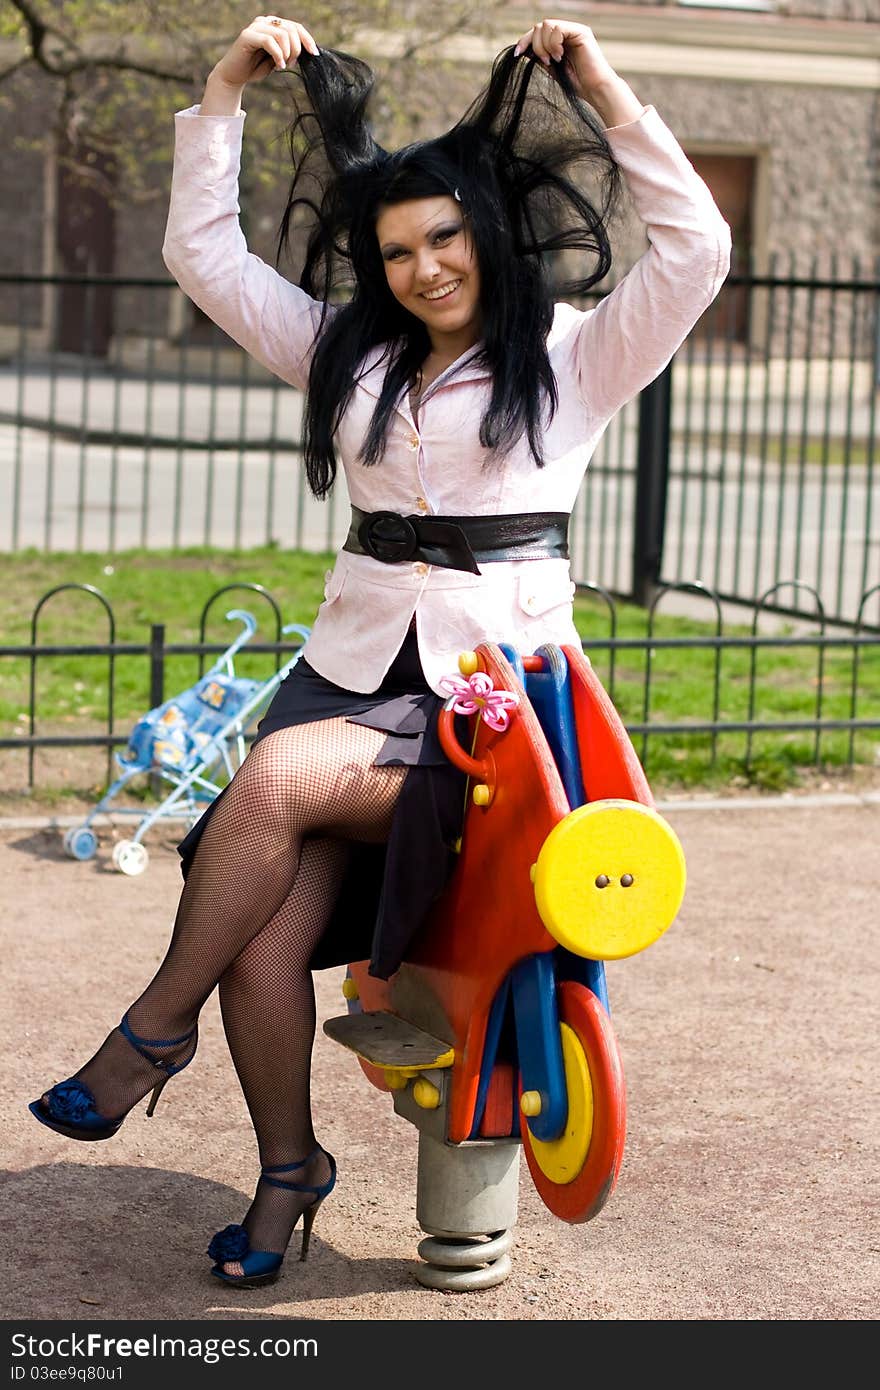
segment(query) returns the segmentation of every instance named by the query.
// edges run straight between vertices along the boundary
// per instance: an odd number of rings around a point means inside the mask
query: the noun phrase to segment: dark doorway
[[[748,272],[752,262],[753,235],[754,231],[753,214],[757,161],[755,155],[739,154],[709,154],[689,152],[688,156],[697,171],[709,187],[722,214],[731,228],[733,244],[732,272]],[[725,286],[709,313],[714,330],[743,343],[748,342],[748,319],[749,299],[748,288],[744,286]],[[705,322],[699,326],[704,335],[709,327]]]

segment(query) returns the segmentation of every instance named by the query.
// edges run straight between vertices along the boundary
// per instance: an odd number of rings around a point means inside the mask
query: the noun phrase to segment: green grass
[[[226,585],[262,584],[277,600],[283,621],[310,624],[320,601],[331,554],[307,554],[270,547],[247,551],[126,552],[114,554],[47,555],[36,552],[0,556],[0,643],[13,646],[30,642],[32,613],[43,595],[59,584],[91,584],[112,604],[118,642],[147,643],[152,623],[165,623],[167,643],[196,642],[201,611],[214,593]],[[797,785],[811,768],[842,769],[850,766],[850,735],[844,732],[823,733],[817,755],[815,734],[772,732],[753,735],[749,758],[745,733],[688,734],[686,724],[713,718],[717,671],[719,719],[748,719],[752,653],[744,649],[689,649],[655,651],[651,659],[649,721],[681,724],[676,735],[633,736],[655,791],[736,785],[775,789]],[[850,716],[853,649],[827,650],[821,684],[817,650],[773,647],[757,651],[755,718],[765,720],[814,718],[820,691],[824,718]],[[37,732],[99,733],[107,729],[108,658],[43,656],[36,661]],[[605,605],[580,595],[575,604],[576,623],[599,675],[627,724],[644,720],[645,651],[618,650],[612,675],[609,652],[589,645],[611,635]],[[111,637],[105,610],[92,595],[70,590],[56,594],[41,610],[36,637],[40,645],[102,643]],[[102,750],[88,749],[67,760],[63,773],[52,772],[54,753],[39,752],[37,785],[44,801],[86,792],[93,798],[104,784],[108,763]],[[149,668],[147,657],[116,657],[114,732],[126,734],[149,706]],[[27,732],[30,661],[6,656],[0,662],[0,736]],[[205,639],[225,646],[238,629],[223,618],[230,607],[247,607],[259,620],[258,640],[274,640],[274,615],[264,599],[242,587],[222,595],[213,605]],[[858,666],[858,718],[880,718],[880,646],[862,651]],[[713,624],[659,614],[653,632],[662,638],[713,635]],[[197,657],[172,657],[166,662],[166,698],[198,677]],[[617,636],[638,639],[646,634],[646,611],[623,603],[618,606]],[[236,664],[239,674],[265,680],[274,668],[273,657],[243,651]],[[862,766],[876,765],[880,730],[856,736],[851,760]],[[13,776],[0,775],[0,786],[21,785],[25,754],[0,749],[0,767],[15,764]],[[748,635],[748,626],[725,627],[725,635]]]
[[[612,671],[608,649],[590,650],[590,639],[610,637],[605,606],[580,597],[575,604],[575,621],[594,666],[625,723],[677,723],[682,729],[674,735],[633,735],[633,741],[655,789],[743,787],[778,790],[798,785],[807,772],[846,769],[851,763],[874,768],[880,751],[880,729],[856,735],[851,747],[848,731],[823,732],[817,745],[815,732],[758,731],[749,739],[746,733],[687,734],[687,723],[718,721],[785,721],[852,718],[853,648],[827,648],[823,659],[818,648],[772,646],[757,648],[707,648],[655,649],[649,658],[644,650],[617,650]],[[862,649],[856,660],[856,717],[880,719],[880,646]],[[716,626],[690,619],[657,615],[652,635],[662,638],[713,636]],[[641,638],[647,636],[647,614],[633,605],[618,605],[618,638]],[[751,625],[725,625],[726,637],[750,636]],[[647,712],[645,706],[645,681],[650,659],[650,680]],[[790,623],[776,633],[780,638],[793,633]],[[754,659],[754,709],[749,710]]]
[[[674,430],[671,437],[681,443],[687,442],[692,456],[704,447],[726,450],[729,471],[742,452],[752,463],[764,459],[774,463],[781,463],[791,470],[802,464],[837,466],[847,465],[865,467],[876,455],[876,444],[869,446],[869,440],[855,437],[847,440],[838,436],[830,436],[827,440],[814,435],[804,440],[799,428],[793,425],[791,432],[784,438],[778,434],[768,434],[765,439],[760,433],[752,432],[743,437],[735,427],[731,427],[726,435],[716,431],[704,435],[698,427],[688,431]]]

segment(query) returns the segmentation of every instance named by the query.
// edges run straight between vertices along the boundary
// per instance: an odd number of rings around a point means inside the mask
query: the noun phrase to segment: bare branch
[[[87,54],[73,38],[55,26],[45,22],[28,0],[8,0],[26,22],[31,53],[16,66],[22,66],[24,62],[33,61],[51,77],[63,78],[94,69],[131,72],[165,82],[186,84],[192,80],[192,72],[172,69],[138,61],[127,56],[122,46],[116,56],[95,56]],[[52,52],[47,52],[47,44],[53,40],[58,40],[62,47]]]
[[[28,0],[8,0],[13,8],[17,10],[25,22],[28,34],[31,52],[29,56],[42,67],[51,72],[56,71],[48,62],[44,53],[44,46],[48,37],[57,38],[67,50],[76,50],[77,46],[72,38],[61,30],[45,22]]]
[[[120,58],[110,58],[88,57],[65,69],[63,75],[94,69],[134,73],[165,82],[188,85],[193,79],[192,71],[182,71],[155,67],[126,57]]]

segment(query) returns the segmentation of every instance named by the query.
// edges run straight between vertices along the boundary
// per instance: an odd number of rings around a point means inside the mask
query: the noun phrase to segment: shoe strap
[[[168,1048],[180,1045],[191,1039],[197,1030],[195,1026],[183,1036],[170,1040],[154,1040],[141,1038],[133,1032],[128,1022],[127,1012],[119,1024],[119,1030],[134,1049],[147,1060],[159,1068],[174,1071],[182,1069],[173,1064],[149,1056],[146,1049],[153,1048]]]
[[[316,1146],[313,1150],[302,1159],[288,1164],[264,1167],[260,1170],[263,1175],[268,1174],[287,1172],[293,1171],[305,1165],[320,1153],[324,1152],[320,1146]]]
[[[319,1146],[304,1159],[297,1163],[262,1169],[260,1180],[272,1186],[293,1192],[304,1193],[310,1193],[320,1197],[328,1194],[335,1184],[336,1174],[336,1165],[333,1157]],[[330,1166],[330,1176],[323,1184],[315,1185],[297,1184],[274,1177],[274,1173],[291,1171],[306,1164],[319,1153],[323,1153],[327,1159]]]

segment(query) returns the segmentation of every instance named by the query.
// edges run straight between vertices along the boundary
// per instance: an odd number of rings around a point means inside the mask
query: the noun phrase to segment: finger
[[[534,26],[522,35],[517,42],[514,49],[514,56],[517,57],[524,53],[530,47],[533,34],[534,34]]]
[[[542,26],[542,41],[545,51],[558,62],[564,54],[564,32],[559,23],[552,20],[545,20]]]
[[[267,17],[262,23],[271,29],[272,36],[282,45],[287,63],[295,63],[304,48],[314,56],[320,56],[320,49],[310,32],[302,25],[294,21],[282,20],[276,24],[276,17]]]
[[[258,36],[259,45],[275,64],[276,68],[284,69],[286,65],[285,55],[280,42],[274,31],[258,31]]]
[[[544,64],[548,65],[550,61],[550,56],[545,44],[543,34],[543,26],[536,26],[532,41],[532,50],[537,58]]]
[[[266,21],[270,27],[271,36],[275,39],[281,50],[284,59],[285,65],[295,60],[298,55],[298,47],[294,48],[288,23],[284,21],[276,25],[271,17]]]
[[[294,29],[298,31],[302,46],[310,53],[314,56],[320,56],[320,50],[317,43],[309,31],[302,24],[294,23]]]

